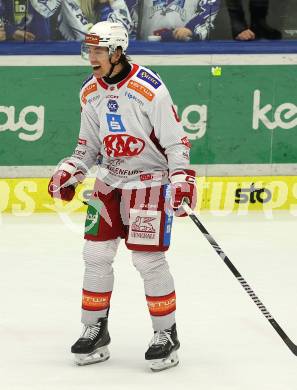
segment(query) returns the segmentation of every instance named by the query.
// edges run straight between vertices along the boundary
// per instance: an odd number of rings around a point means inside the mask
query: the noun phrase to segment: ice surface
[[[151,324],[144,297],[142,280],[132,265],[129,251],[121,244],[115,265],[116,280],[110,315],[111,358],[104,363],[81,367],[74,366],[70,346],[81,333],[80,308],[83,265],[81,258],[82,246],[83,215],[71,216],[71,226],[56,215],[39,214],[28,217],[2,215],[0,222],[0,255],[1,267],[0,280],[1,306],[0,329],[0,388],[4,390],[52,390],[76,389],[91,390],[136,389],[163,390],[167,389],[236,390],[297,390],[297,358],[292,354],[189,218],[175,220],[171,248],[167,256],[175,279],[177,295],[177,323],[181,347],[179,352],[180,364],[176,368],[158,373],[152,373],[144,360],[144,353],[152,336]],[[215,216],[205,212],[201,217],[207,228],[293,341],[297,343],[297,262],[296,255],[297,217],[280,211],[270,219],[261,214]]]

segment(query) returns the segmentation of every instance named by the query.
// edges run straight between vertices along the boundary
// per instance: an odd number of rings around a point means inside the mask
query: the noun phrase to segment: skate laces
[[[81,338],[87,338],[93,340],[95,339],[98,334],[100,330],[100,323],[99,323],[95,325],[86,325],[83,331]]]
[[[149,346],[156,345],[164,345],[169,341],[173,346],[174,344],[171,338],[170,331],[162,330],[161,331],[157,331],[155,332],[152,340],[151,341]]]

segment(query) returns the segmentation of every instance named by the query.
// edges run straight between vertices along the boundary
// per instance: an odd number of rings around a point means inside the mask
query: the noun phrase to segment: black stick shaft
[[[297,357],[297,345],[293,343],[277,322],[266,308],[250,286],[246,281],[221,248],[215,240],[209,233],[193,211],[190,208],[187,204],[182,204],[185,211],[201,232],[210,244],[227,266],[247,293],[251,298],[262,313],[265,317],[270,323],[288,347]]]

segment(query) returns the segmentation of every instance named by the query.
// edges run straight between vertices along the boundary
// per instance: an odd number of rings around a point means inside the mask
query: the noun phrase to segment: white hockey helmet
[[[109,54],[111,54],[115,51],[117,47],[121,46],[124,54],[128,47],[129,40],[128,33],[126,29],[122,24],[117,22],[104,21],[94,24],[87,35],[85,36],[84,45],[88,47],[89,46],[106,47],[109,49]]]

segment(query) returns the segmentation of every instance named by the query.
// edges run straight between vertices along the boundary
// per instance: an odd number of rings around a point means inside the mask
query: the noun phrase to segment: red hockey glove
[[[183,171],[178,171],[173,173],[170,178],[171,184],[171,204],[175,212],[175,215],[179,217],[183,217],[187,215],[181,206],[185,198],[187,200],[190,207],[194,209],[196,204],[197,198],[197,194],[195,174],[195,170],[185,170]]]
[[[60,166],[57,172],[51,177],[48,187],[48,192],[51,197],[60,199],[66,201],[71,201],[75,194],[75,188],[77,184],[83,180],[85,176],[81,170],[77,170],[76,166],[70,162],[63,162]]]

